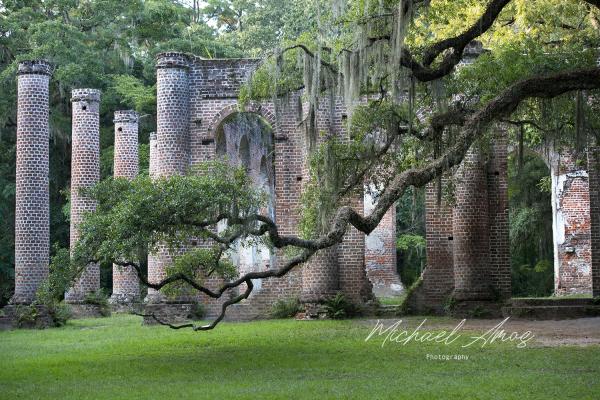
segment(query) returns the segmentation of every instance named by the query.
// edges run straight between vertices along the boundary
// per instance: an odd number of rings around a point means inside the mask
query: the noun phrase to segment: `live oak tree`
[[[591,141],[598,106],[594,92],[600,87],[600,70],[597,66],[599,0],[560,0],[527,2],[515,0],[459,1],[380,0],[345,2],[336,0],[331,8],[318,1],[309,3],[315,16],[315,29],[271,52],[242,92],[241,106],[250,99],[276,99],[302,87],[310,108],[305,122],[306,142],[311,154],[311,179],[306,190],[301,235],[281,235],[275,221],[259,212],[265,197],[253,188],[243,170],[235,170],[214,162],[184,176],[152,180],[143,176],[131,182],[108,179],[90,192],[99,202],[98,212],[89,215],[81,227],[82,237],[70,256],[63,250],[55,260],[54,269],[69,264],[68,271],[75,276],[89,261],[109,261],[134,267],[143,283],[154,290],[178,286],[219,298],[245,283],[245,289],[225,302],[220,315],[209,325],[184,324],[173,328],[213,329],[224,316],[227,307],[250,296],[255,279],[277,279],[310,259],[318,251],[339,243],[350,225],[367,234],[377,226],[388,209],[411,187],[422,187],[458,165],[471,145],[485,143],[489,126],[501,121],[529,129],[518,140],[542,141],[552,137],[545,125],[549,104],[560,121],[577,120],[571,130],[574,144],[582,140],[582,131]],[[237,241],[260,241],[273,248],[286,250],[286,259],[281,267],[237,276],[226,254]],[[149,283],[135,259],[143,247],[154,251],[161,242],[173,251],[185,245],[192,236],[203,244],[175,259],[164,281]],[[350,139],[344,140],[316,131],[315,116],[318,102],[340,94],[348,105]],[[370,215],[363,216],[344,202],[346,198],[366,186],[377,186],[378,203]],[[493,50],[454,74],[467,46],[476,38]],[[221,276],[224,285],[212,290],[206,283],[206,276]],[[356,103],[366,93],[372,100],[365,104]],[[109,194],[117,192],[124,194],[116,198]]]

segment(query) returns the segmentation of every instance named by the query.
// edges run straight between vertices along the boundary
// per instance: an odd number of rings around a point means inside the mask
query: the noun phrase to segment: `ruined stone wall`
[[[46,61],[37,60],[35,61],[24,61],[18,64],[17,148],[16,175],[15,246],[15,294],[11,300],[12,304],[29,304],[34,300],[36,291],[42,281],[47,277],[49,268],[49,142],[49,81],[53,70]]]
[[[79,238],[78,226],[83,220],[85,213],[95,211],[96,203],[86,195],[81,193],[82,189],[90,188],[100,181],[100,152],[99,121],[100,91],[96,89],[74,89],[72,93],[72,150],[71,173],[71,201],[70,224],[70,245],[72,249]],[[79,303],[83,302],[87,294],[100,290],[100,272],[98,263],[92,263],[87,266],[73,286],[65,295],[66,302]]]
[[[216,135],[223,122],[240,111],[237,100],[240,86],[248,78],[251,71],[256,67],[258,60],[247,59],[235,60],[206,60],[194,58],[190,67],[190,130],[191,166],[216,158]],[[293,111],[293,104],[296,99],[292,97],[283,100],[276,111],[273,102],[253,103],[247,104],[244,111],[259,115],[273,130],[273,163],[275,196],[274,213],[281,234],[297,234],[299,196],[302,177],[301,137],[293,134],[299,121],[297,116]],[[278,299],[295,297],[299,295],[300,287],[300,271],[294,271],[280,279],[267,279],[256,283],[255,290],[249,299],[231,309],[230,317],[251,318],[268,313],[273,303]],[[281,267],[286,259],[282,251],[277,251],[272,258],[273,265],[264,265],[263,268]],[[209,314],[215,315],[220,309],[221,301],[214,301],[203,297],[203,302],[208,304]],[[215,287],[221,282],[211,282]],[[276,119],[275,112],[280,113]]]
[[[591,224],[590,215],[590,202],[589,179],[586,162],[584,154],[579,157],[567,150],[550,151],[554,242],[555,290],[555,295],[576,294],[591,294],[592,288],[592,276],[591,272],[592,260],[592,255],[590,229]]]
[[[158,116],[158,129],[155,146],[151,140],[151,173],[155,176],[167,176],[174,173],[182,173],[204,161],[214,160],[218,156],[216,136],[221,128],[239,112],[251,113],[261,118],[272,130],[272,162],[274,203],[271,210],[281,234],[299,234],[300,200],[303,185],[308,177],[305,130],[301,124],[306,108],[301,105],[300,92],[272,101],[250,102],[241,109],[238,103],[239,89],[259,63],[256,59],[225,60],[221,59],[206,60],[178,53],[162,53],[157,58]],[[341,290],[354,301],[364,301],[371,297],[371,286],[365,272],[364,235],[351,227],[341,244],[318,255],[311,262],[280,279],[267,279],[255,282],[255,290],[248,300],[234,307],[231,314],[243,314],[247,318],[267,314],[275,300],[302,296],[321,299]],[[333,104],[322,100],[317,113],[317,128],[345,138],[345,110],[342,100],[338,97]],[[164,267],[171,259],[163,250],[157,255],[149,257],[149,278],[155,281],[164,276]],[[281,251],[277,251],[257,266],[240,265],[242,270],[250,268],[277,268],[283,266],[288,257]],[[395,221],[390,221],[388,229],[393,225],[394,232],[386,236],[386,255],[377,255],[386,259],[386,268],[392,270],[390,263],[395,263]],[[206,304],[210,315],[218,313],[224,300],[237,293],[233,292],[218,301],[200,295],[199,299]],[[359,210],[363,209],[363,193],[347,199],[347,203]],[[241,248],[237,256],[242,264],[250,250]],[[211,277],[207,284],[214,288],[223,283]],[[226,142],[224,152],[240,151],[231,144]],[[192,246],[206,246],[210,244],[192,240]],[[248,166],[250,173],[257,172],[251,159]],[[394,219],[392,211],[387,219]]]

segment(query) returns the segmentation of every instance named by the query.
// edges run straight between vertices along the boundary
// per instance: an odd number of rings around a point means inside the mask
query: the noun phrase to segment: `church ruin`
[[[300,201],[303,185],[308,179],[307,153],[304,132],[300,125],[308,110],[298,111],[301,93],[293,93],[285,100],[290,106],[280,107],[271,101],[251,102],[242,109],[238,103],[239,90],[259,63],[258,59],[205,59],[181,53],[170,52],[157,55],[157,132],[150,135],[150,176],[165,177],[186,173],[192,167],[221,157],[246,168],[254,183],[269,195],[269,204],[262,212],[273,217],[283,235],[298,234]],[[476,304],[511,298],[511,283],[508,220],[507,138],[502,126],[497,126],[494,133],[495,141],[487,153],[473,146],[455,174],[455,199],[452,204],[441,198],[434,183],[426,187],[426,217],[427,263],[420,286],[411,293],[411,303],[420,311],[443,312],[450,294],[458,301]],[[355,302],[363,304],[374,298],[398,295],[403,291],[396,265],[396,211],[391,209],[374,232],[367,237],[351,226],[340,245],[320,251],[306,264],[281,278],[258,281],[250,298],[230,308],[229,315],[234,318],[254,318],[267,315],[276,300],[297,297],[306,305],[316,304],[338,292]],[[48,85],[53,70],[46,61],[20,62],[18,72],[18,96],[15,291],[12,304],[31,304],[39,285],[48,275],[49,245],[48,152]],[[579,293],[600,295],[600,198],[597,192],[600,182],[598,160],[591,151],[585,166],[563,161],[553,171],[555,214],[556,294]],[[78,194],[79,188],[91,186],[99,181],[99,113],[100,91],[93,89],[75,89],[72,94],[73,128],[71,207],[71,246],[77,239],[77,225],[83,212],[95,209],[93,202]],[[132,179],[138,174],[138,115],[132,111],[116,111],[114,119],[115,137],[114,176]],[[157,315],[182,307],[184,300],[170,304],[163,294],[150,289],[146,299],[139,299],[139,283],[133,270],[114,266],[112,303],[117,307],[142,301]],[[241,273],[280,266],[285,254],[254,246],[240,245],[231,256]],[[339,98],[334,104],[320,101],[317,113],[317,131],[328,131],[342,137],[347,134],[345,122],[347,115],[343,101]],[[77,304],[89,293],[100,289],[99,267],[91,264],[66,295],[66,302]],[[155,283],[163,278],[171,256],[164,248],[148,258],[148,278]],[[351,199],[355,208],[369,213],[376,201],[367,194]],[[222,302],[200,297],[210,315],[215,315]]]

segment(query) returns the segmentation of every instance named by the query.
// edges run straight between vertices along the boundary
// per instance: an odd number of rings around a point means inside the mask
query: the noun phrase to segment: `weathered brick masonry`
[[[41,282],[47,277],[49,268],[49,106],[49,82],[52,72],[51,66],[42,60],[20,62],[18,66],[17,152],[16,171],[15,252],[15,292],[11,302],[15,304],[29,304],[34,300],[36,291]]]
[[[114,178],[121,177],[129,179],[133,179],[138,175],[139,171],[138,138],[138,116],[137,112],[130,110],[124,111],[116,111],[114,117],[115,130],[114,135]],[[139,280],[136,271],[131,267],[126,267],[117,265],[113,265],[113,291],[110,301],[114,304],[129,304],[138,302],[140,294]]]
[[[250,102],[241,113],[237,99],[240,88],[260,61],[253,59],[221,60],[207,60],[178,53],[163,53],[157,57],[158,124],[155,149],[151,144],[151,170],[159,176],[181,173],[201,162],[212,160],[225,153],[232,162],[245,165],[256,183],[265,187],[272,192],[272,204],[265,211],[274,217],[282,234],[298,234],[300,198],[302,187],[308,176],[304,127],[299,126],[304,114],[299,92],[276,101]],[[341,244],[318,255],[306,265],[278,280],[270,279],[255,283],[255,290],[250,299],[232,309],[232,316],[249,318],[266,314],[277,299],[299,297],[309,301],[319,301],[341,290],[354,300],[363,301],[370,297],[370,285],[366,277],[365,266],[364,235],[351,228]],[[264,249],[240,247],[235,257],[242,272],[282,266],[285,260],[284,252],[266,253]],[[344,122],[345,113],[341,99],[336,99],[332,113],[328,101],[320,104],[317,119],[318,129],[345,136]],[[169,260],[168,254],[160,253],[149,260],[149,277],[155,281],[164,275],[164,266]],[[202,298],[210,314],[216,314],[221,303]],[[363,209],[363,200],[361,195],[347,201],[359,209]],[[262,133],[254,135],[246,131],[249,126]],[[270,140],[257,139],[269,134]],[[389,269],[394,268],[388,264],[396,259],[387,260]]]
[[[593,246],[591,233],[593,228],[590,211],[591,201],[590,183],[592,179],[597,179],[594,173],[590,177],[585,154],[577,155],[570,151],[563,149],[559,151],[549,150],[549,155],[552,183],[552,199],[554,243],[555,294],[559,295],[572,294],[592,294],[592,262]]]
[[[90,188],[100,181],[100,157],[99,116],[100,91],[96,89],[73,89],[72,94],[72,150],[71,173],[71,201],[70,224],[70,243],[72,249],[79,238],[78,226],[86,213],[95,211],[96,203],[86,195],[81,193],[82,189]],[[66,301],[70,303],[82,303],[86,295],[100,289],[100,272],[98,263],[90,263],[65,296]]]
[[[451,297],[460,302],[490,302],[511,297],[511,282],[508,225],[507,134],[499,127],[495,127],[490,149],[484,149],[475,143],[453,176],[454,190],[447,194],[448,176],[442,179],[441,189],[435,182],[426,186],[426,219],[427,265],[423,275],[423,282],[417,293],[414,307],[422,311],[443,312]]]
[[[595,146],[591,146],[588,151],[589,186],[590,190],[589,194],[590,200],[590,234],[592,246],[591,252],[592,260],[592,293],[594,297],[600,297],[600,147]]]

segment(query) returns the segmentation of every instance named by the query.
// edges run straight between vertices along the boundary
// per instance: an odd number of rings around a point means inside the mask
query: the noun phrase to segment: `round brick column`
[[[156,177],[157,167],[157,159],[156,161],[157,153],[157,149],[156,132],[151,132],[149,136],[149,177]]]
[[[318,313],[318,304],[327,299],[333,297],[340,288],[339,283],[338,245],[332,247],[320,250],[306,263],[302,267],[302,291],[300,301],[305,304],[306,312],[309,316]]]
[[[454,297],[458,300],[492,300],[492,274],[490,268],[488,195],[487,190],[487,175],[481,152],[475,145],[468,152],[456,174],[456,188],[455,192],[456,204],[453,211],[454,265],[454,278],[455,284]]]
[[[34,300],[38,286],[48,276],[49,266],[49,107],[49,82],[52,72],[50,64],[42,60],[20,62],[18,66],[17,154],[16,169],[15,252],[15,292],[11,302],[15,304],[29,304]]]
[[[138,135],[138,116],[137,112],[130,110],[125,111],[116,111],[114,115],[115,132],[114,151],[114,176],[130,179],[134,179],[139,174]],[[137,273],[134,268],[113,265],[113,292],[110,301],[114,304],[131,304],[139,301],[139,295],[140,291]]]
[[[185,173],[189,166],[189,137],[190,127],[189,72],[190,60],[188,56],[182,53],[162,53],[157,56],[156,66],[157,70],[157,170],[158,176],[169,176]]]
[[[151,157],[152,171],[154,177],[166,177],[185,173],[189,165],[190,99],[189,90],[189,69],[191,60],[185,53],[160,53],[156,58],[157,78],[157,122],[156,147]],[[166,248],[161,247],[155,256],[150,256],[148,264],[148,278],[150,282],[158,282],[166,277],[165,267],[171,263],[172,258]],[[149,287],[146,302],[151,303],[157,303],[164,302],[164,296]]]
[[[71,173],[71,202],[70,225],[70,244],[72,249],[79,238],[77,226],[83,219],[85,213],[94,211],[96,207],[95,201],[80,193],[81,189],[89,188],[98,183],[100,176],[99,112],[100,91],[96,89],[73,89],[72,94],[72,150]],[[88,265],[79,278],[65,296],[66,301],[70,303],[81,303],[87,294],[100,289],[100,273],[98,264],[93,263]]]

